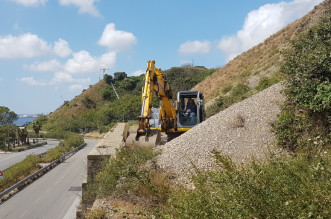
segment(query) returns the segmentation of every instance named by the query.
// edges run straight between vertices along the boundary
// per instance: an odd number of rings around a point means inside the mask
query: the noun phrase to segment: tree
[[[135,89],[136,85],[136,83],[134,79],[128,78],[126,78],[121,82],[120,87],[125,90],[130,90],[130,91],[134,89]]]
[[[114,75],[114,79],[120,81],[126,78],[127,78],[127,74],[124,72],[115,72]]]
[[[0,134],[2,137],[3,144],[5,144],[5,140],[6,138],[9,139],[10,132],[10,128],[14,121],[17,120],[18,117],[16,113],[12,111],[7,107],[3,106],[0,106],[0,128],[3,128],[0,130]],[[7,133],[7,134],[4,133],[8,132]],[[6,129],[5,127],[6,125]]]
[[[105,74],[104,77],[104,81],[108,84],[110,84],[114,82],[113,77],[111,75]]]
[[[0,106],[0,127],[4,125],[9,125],[13,124],[14,121],[17,120],[18,117],[16,113],[12,111],[11,112],[9,108],[4,106]]]
[[[26,144],[26,140],[28,136],[28,130],[27,132],[26,128],[22,129],[19,129],[18,135],[19,133],[19,138],[22,144]]]
[[[42,126],[40,122],[38,120],[34,120],[32,123],[32,126],[35,133],[37,137],[37,143],[38,141],[38,136]]]

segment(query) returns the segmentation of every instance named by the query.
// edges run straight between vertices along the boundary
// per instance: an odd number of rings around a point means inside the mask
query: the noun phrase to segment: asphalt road
[[[59,141],[54,139],[46,139],[47,143],[47,144],[42,146],[31,149],[19,152],[13,152],[1,153],[0,156],[0,170],[4,170],[17,163],[20,162],[26,158],[26,156],[30,155],[31,154],[40,154],[47,151],[48,149],[56,147],[59,143]],[[39,140],[39,142],[45,142],[40,140]]]
[[[36,219],[40,218],[51,219],[76,218],[76,209],[80,202],[81,198],[81,185],[83,180],[86,176],[86,165],[87,156],[91,149],[96,145],[98,141],[92,140],[84,140],[88,144],[74,155],[34,182],[5,202],[0,207],[0,219],[15,219],[17,218]]]

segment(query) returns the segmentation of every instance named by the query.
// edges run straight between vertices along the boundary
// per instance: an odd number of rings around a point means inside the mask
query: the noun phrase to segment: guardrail
[[[86,143],[84,143],[82,144],[71,151],[68,152],[63,155],[59,158],[53,161],[46,166],[33,173],[17,183],[0,193],[0,203],[2,202],[2,198],[14,190],[18,188],[22,188],[26,186],[26,183],[30,181],[38,178],[56,166],[72,156],[74,154],[81,149],[86,146]]]

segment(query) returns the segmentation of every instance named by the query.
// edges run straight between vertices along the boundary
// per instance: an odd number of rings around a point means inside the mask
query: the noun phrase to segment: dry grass
[[[240,83],[247,83],[250,77],[255,75],[264,76],[268,76],[278,72],[280,64],[282,63],[282,57],[281,52],[288,48],[290,40],[296,38],[299,34],[315,24],[319,21],[327,9],[330,5],[330,0],[327,0],[318,6],[304,17],[289,25],[280,31],[270,37],[263,42],[237,57],[221,68],[202,82],[195,86],[192,90],[201,90],[207,101],[209,101],[221,94],[226,88],[228,86]],[[250,75],[244,78],[243,75]]]
[[[245,119],[241,114],[237,114],[236,118],[232,121],[229,123],[231,124],[229,124],[231,128],[241,128],[245,127]]]

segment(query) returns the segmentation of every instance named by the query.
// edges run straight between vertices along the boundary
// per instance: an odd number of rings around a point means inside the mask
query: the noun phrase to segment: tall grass
[[[200,173],[194,180],[196,187],[194,191],[182,190],[175,191],[174,205],[179,218],[312,218],[331,218],[331,198],[330,194],[331,188],[331,159],[329,150],[315,155],[311,157],[306,154],[301,154],[293,158],[285,158],[272,160],[271,162],[264,164],[253,163],[245,168],[237,169],[232,168],[214,172]]]
[[[39,169],[39,157],[35,155],[30,155],[26,157],[26,159],[21,162],[18,163],[3,171],[4,178],[0,180],[0,192],[11,186],[15,183],[29,175],[34,171]]]

